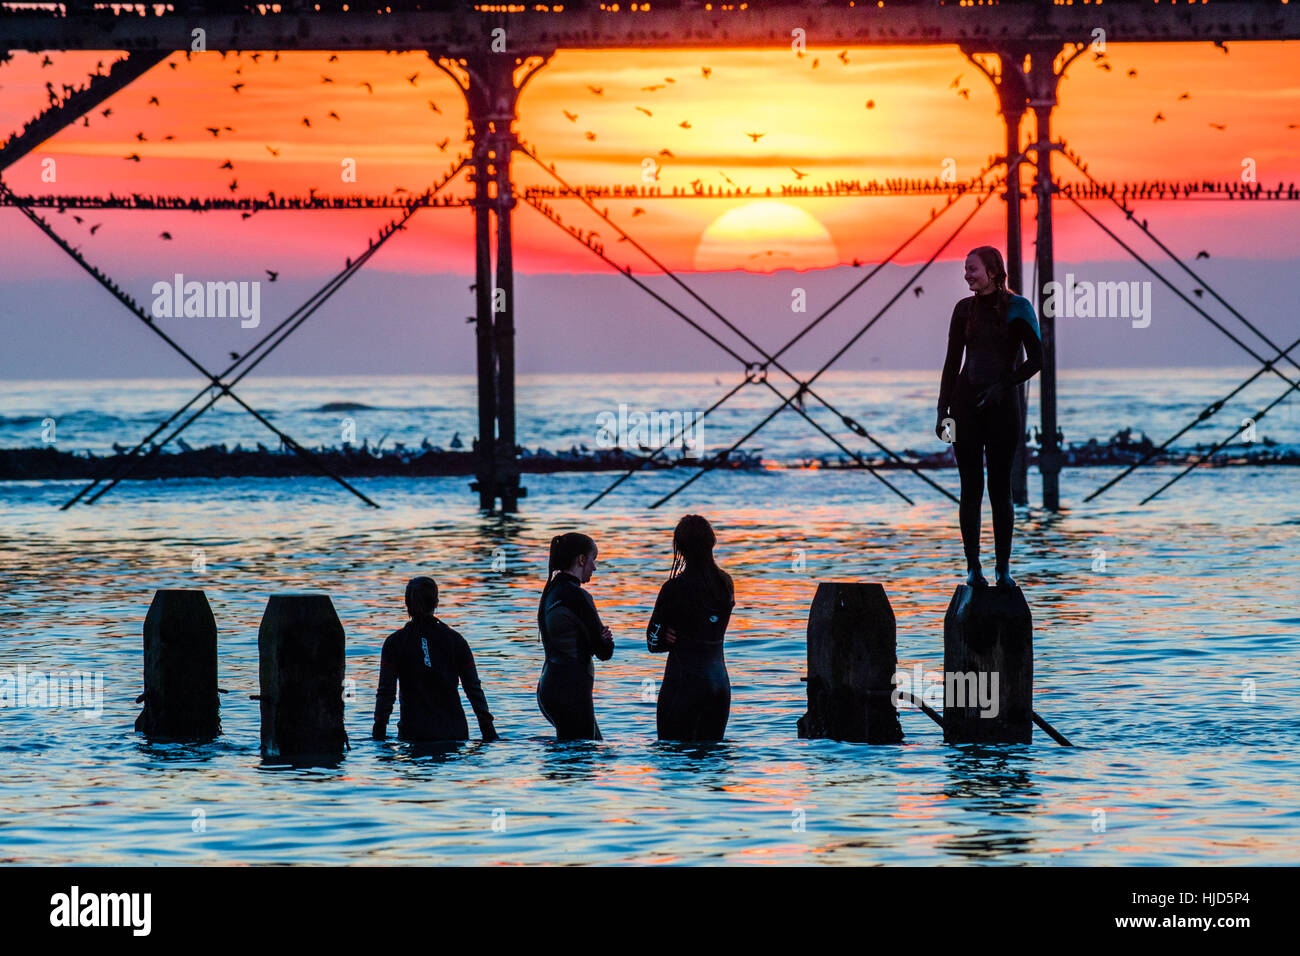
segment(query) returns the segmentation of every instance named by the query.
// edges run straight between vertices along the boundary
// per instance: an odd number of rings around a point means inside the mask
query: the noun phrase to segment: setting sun
[[[742,269],[753,271],[822,268],[838,264],[838,252],[828,229],[809,213],[788,203],[771,200],[758,200],[730,209],[712,222],[703,233],[695,253],[694,268],[700,271]]]

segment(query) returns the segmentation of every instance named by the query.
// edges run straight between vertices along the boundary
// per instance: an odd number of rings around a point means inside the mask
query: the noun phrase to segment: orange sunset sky
[[[937,177],[950,159],[960,180],[976,172],[1003,143],[993,88],[972,64],[948,47],[849,49],[810,47],[807,56],[772,51],[560,52],[530,83],[521,100],[518,132],[571,183],[640,183],[643,160],[664,150],[658,184],[665,193],[693,182],[777,190],[806,171],[805,186],[842,178]],[[7,170],[3,179],[18,193],[136,192],[213,196],[281,194],[423,191],[466,146],[464,104],[454,84],[423,55],[284,53],[278,58],[209,54],[175,55],[109,101],[112,113],[68,129]],[[1228,54],[1210,45],[1109,45],[1106,72],[1085,52],[1062,80],[1055,127],[1099,179],[1239,180],[1247,157],[1265,186],[1300,179],[1300,61],[1286,44],[1229,44]],[[822,268],[885,256],[940,200],[923,198],[604,201],[621,225],[672,268],[683,270]],[[90,210],[47,217],[57,229],[111,275],[141,275],[176,269],[260,272],[268,257],[289,273],[331,271],[360,250],[393,211],[237,214],[146,213]],[[1295,203],[1139,203],[1154,230],[1178,251],[1288,259],[1298,252]],[[412,273],[473,271],[469,209],[425,210],[371,264],[376,269]],[[19,53],[0,69],[0,107],[4,128],[16,131],[47,102],[46,82],[80,84],[101,58],[106,65],[120,54],[52,53],[47,67],[41,55]],[[515,213],[516,270],[533,273],[609,271],[599,259],[521,202]],[[73,264],[15,211],[4,210],[5,269],[25,278],[66,276]],[[1123,255],[1062,200],[1057,227],[1058,256],[1082,260]],[[551,201],[570,224],[601,230],[607,254],[636,270],[653,269],[576,202]],[[994,201],[971,225],[959,246],[1003,242],[1002,204]],[[515,156],[515,182],[522,186],[549,180],[527,156]],[[1033,205],[1026,202],[1026,264],[1032,265]],[[342,159],[356,159],[357,183],[341,182]],[[56,162],[57,183],[41,182],[42,160]],[[901,263],[926,258],[933,242],[911,249]],[[1059,156],[1053,168],[1067,180],[1078,177]],[[447,189],[466,197],[470,187],[460,178]]]

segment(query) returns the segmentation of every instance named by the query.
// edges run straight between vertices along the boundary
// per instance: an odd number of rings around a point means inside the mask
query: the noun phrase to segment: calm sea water
[[[384,508],[372,511],[326,479],[126,482],[94,506],[58,511],[73,483],[0,484],[0,670],[95,670],[103,675],[103,713],[32,707],[0,710],[0,857],[22,863],[408,863],[1125,864],[1296,864],[1300,842],[1300,606],[1300,476],[1295,469],[1229,468],[1193,474],[1147,507],[1136,503],[1171,471],[1141,472],[1092,504],[1080,503],[1113,469],[1066,471],[1061,514],[1019,509],[1014,570],[1035,615],[1035,708],[1078,746],[1062,749],[1036,731],[1033,746],[945,746],[938,728],[915,709],[901,713],[905,744],[884,748],[797,739],[795,723],[804,710],[805,622],[817,581],[881,581],[897,614],[899,668],[942,669],[942,618],[962,564],[953,505],[908,475],[898,481],[918,502],[909,507],[865,474],[788,470],[706,476],[661,510],[646,506],[685,474],[641,474],[586,512],[581,507],[611,475],[528,476],[520,515],[480,516],[463,478],[358,481]],[[734,698],[726,742],[702,748],[656,742],[653,695],[664,661],[644,652],[644,622],[669,565],[671,527],[684,511],[708,514],[720,535],[719,560],[736,578],[738,603],[726,644]],[[263,764],[258,752],[256,629],[268,595],[293,589],[328,592],[346,629],[348,675],[357,689],[345,712],[353,748],[335,768],[293,769]],[[469,638],[503,740],[430,757],[368,738],[381,641],[403,622],[401,586],[414,573],[434,574],[443,590],[442,616]],[[555,744],[533,698],[541,659],[534,618],[550,535],[575,528],[592,532],[602,549],[590,590],[617,641],[614,659],[598,666],[596,707],[605,742]],[[154,745],[132,731],[141,684],[141,625],[156,588],[203,587],[218,623],[224,737],[206,746]],[[178,384],[5,384],[3,447],[54,416],[61,448],[132,440],[151,410],[169,409]],[[1105,436],[1127,424],[1156,436],[1235,383],[1231,372],[1070,375],[1062,391],[1066,437]],[[520,433],[529,446],[592,441],[595,413],[609,403],[680,409],[718,391],[710,376],[645,381],[626,376],[584,390],[535,381]],[[263,405],[300,424],[327,400],[421,409],[392,419],[390,430],[411,445],[474,431],[466,401],[427,383],[396,389],[319,381],[262,385]],[[933,391],[921,375],[882,374],[834,383],[857,414],[880,409],[881,439],[923,449]],[[764,446],[783,449],[781,435],[823,453],[787,411]],[[253,444],[261,437],[234,418],[210,440]],[[100,422],[94,434],[69,426],[75,405]],[[954,471],[933,476],[955,492]]]

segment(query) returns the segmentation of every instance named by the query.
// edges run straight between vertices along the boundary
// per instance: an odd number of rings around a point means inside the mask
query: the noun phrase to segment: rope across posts
[[[96,478],[62,506],[65,511],[106,479],[108,483],[89,499],[88,503],[94,503],[126,477],[135,465],[158,453],[199,417],[216,403],[220,396],[236,385],[281,344],[349,279],[394,235],[405,228],[405,223],[465,166],[463,158],[446,175],[441,182],[410,204],[404,216],[390,223],[358,258],[334,276],[302,305],[272,329],[218,376],[224,381],[239,365],[250,363],[239,375],[218,389],[205,387],[137,444],[125,457],[108,479]],[[159,434],[204,396],[209,394],[209,400],[161,441],[156,444],[142,457],[138,453]],[[270,342],[278,333],[280,338]]]

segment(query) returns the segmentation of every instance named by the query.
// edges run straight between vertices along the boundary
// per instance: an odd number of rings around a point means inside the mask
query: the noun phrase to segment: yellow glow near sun
[[[766,272],[781,269],[803,269],[832,267],[838,263],[838,252],[829,232],[821,222],[799,207],[778,200],[755,200],[728,210],[712,222],[702,235],[695,253],[694,268],[699,271],[743,269]]]

